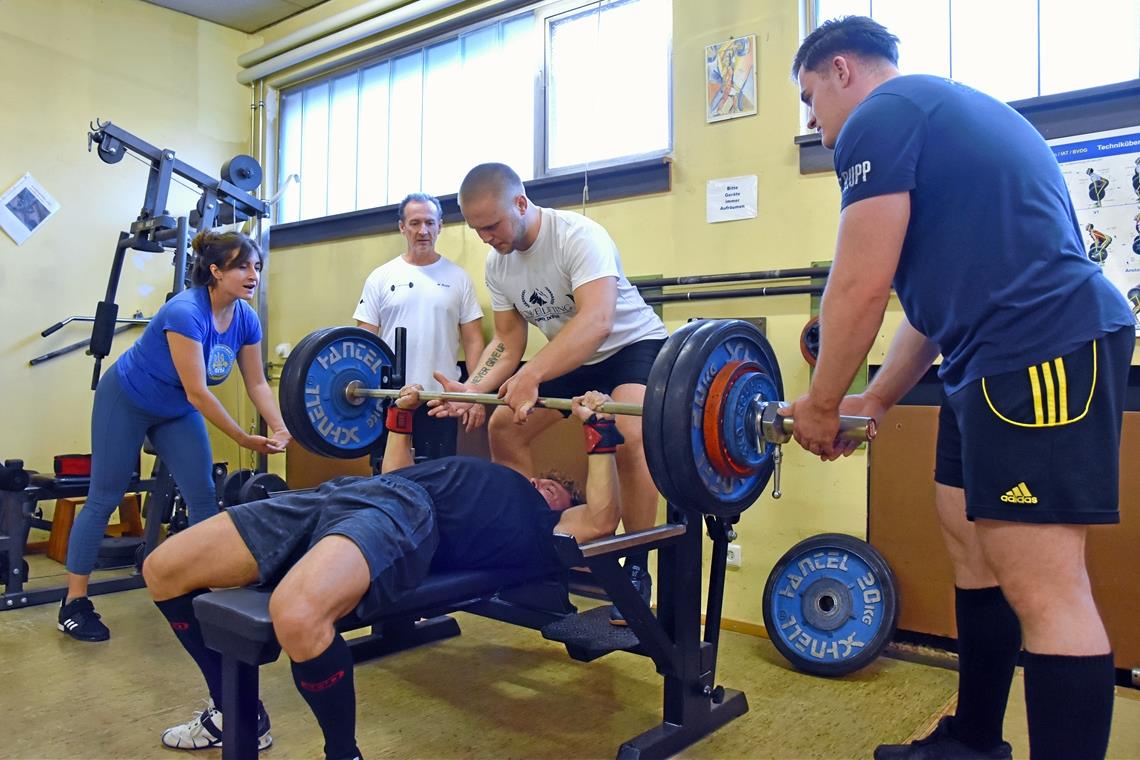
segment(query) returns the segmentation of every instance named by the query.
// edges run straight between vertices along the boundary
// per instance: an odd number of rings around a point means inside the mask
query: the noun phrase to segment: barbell
[[[758,426],[765,441],[782,444],[791,440],[794,429],[794,416],[780,416],[777,411],[784,403],[766,401],[758,397],[752,399],[753,429]],[[506,400],[494,394],[473,392],[444,391],[420,391],[418,395],[421,401],[441,400],[490,405],[506,405]],[[401,394],[400,389],[376,388],[366,388],[357,380],[347,383],[345,393],[350,403],[363,403],[368,398],[397,399]],[[840,416],[839,437],[845,440],[868,441],[868,426],[874,427],[873,419],[864,417]],[[631,416],[643,416],[644,405],[611,401],[600,404],[596,410],[607,414]],[[547,409],[571,411],[573,406],[572,399],[538,397],[534,406]]]
[[[656,487],[670,503],[704,514],[733,517],[754,502],[774,476],[773,495],[778,499],[781,446],[791,440],[795,419],[777,414],[784,402],[781,375],[771,346],[758,328],[743,320],[700,320],[688,323],[668,338],[650,370],[643,405],[609,402],[600,409],[606,413],[641,416],[645,456]],[[283,366],[279,394],[283,418],[295,441],[316,454],[355,459],[383,446],[386,400],[398,397],[399,389],[390,388],[395,358],[386,344],[372,332],[353,327],[333,327],[313,332],[298,343]],[[874,420],[862,417],[841,417],[840,438],[864,442],[875,437]],[[506,402],[494,394],[424,391],[419,398],[501,405]],[[569,411],[572,402],[567,399],[539,398],[538,406]]]

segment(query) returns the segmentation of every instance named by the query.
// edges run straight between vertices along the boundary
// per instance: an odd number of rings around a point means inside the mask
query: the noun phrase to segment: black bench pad
[[[210,592],[193,599],[194,612],[201,625],[207,645],[218,651],[235,656],[238,660],[252,664],[261,664],[274,661],[280,654],[269,613],[270,590],[247,587]],[[371,625],[398,618],[430,617],[456,609],[464,604],[492,595],[501,589],[551,577],[550,572],[537,572],[532,568],[462,571],[428,575],[421,585],[399,602],[375,617],[364,619],[352,613],[338,621],[337,628],[344,631]]]

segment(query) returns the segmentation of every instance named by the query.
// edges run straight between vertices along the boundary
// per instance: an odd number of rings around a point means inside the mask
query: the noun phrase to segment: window
[[[455,192],[467,169],[480,162],[499,161],[512,166],[524,180],[664,154],[671,150],[670,47],[672,10],[670,0],[603,0],[586,4],[580,0],[555,4],[481,24],[424,45],[281,93],[278,169],[280,180],[297,173],[302,180],[287,187],[279,203],[277,221],[292,222],[396,203],[409,192],[421,191],[443,196]]]
[[[922,73],[951,77],[1007,102],[1140,78],[1140,0],[1101,0],[1093,6],[1078,6],[1069,0],[883,0],[807,0],[816,25],[827,19],[851,14],[872,16],[899,37],[900,69],[907,74]]]

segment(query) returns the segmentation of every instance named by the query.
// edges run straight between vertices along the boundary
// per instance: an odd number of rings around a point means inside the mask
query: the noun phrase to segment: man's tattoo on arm
[[[470,385],[476,386],[484,379],[491,369],[499,360],[506,351],[506,347],[504,343],[500,341],[493,349],[483,365],[469,380]]]

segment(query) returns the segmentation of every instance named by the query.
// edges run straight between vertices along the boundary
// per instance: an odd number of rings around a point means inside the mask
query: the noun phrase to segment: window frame
[[[1021,114],[1047,139],[1140,125],[1140,78],[1083,89],[1045,95],[1008,102],[1009,106]],[[801,175],[834,172],[833,151],[822,146],[821,135],[813,132],[802,132],[792,139],[799,153],[799,171]],[[803,0],[801,39],[818,27],[816,0]],[[800,104],[801,130],[806,126],[806,106]]]
[[[534,162],[535,178],[524,182],[529,197],[538,204],[551,206],[621,198],[670,191],[673,144],[672,35],[664,58],[670,83],[667,109],[668,145],[665,149],[552,170],[548,169],[547,144],[547,73],[549,69],[549,19],[608,0],[556,0],[552,2],[522,0],[497,4],[486,12],[450,24],[438,25],[374,47],[281,88],[266,86],[264,103],[272,103],[268,125],[272,144],[266,152],[273,157],[271,174],[276,188],[282,187],[277,169],[282,140],[280,116],[284,95],[327,84],[331,88],[334,80],[417,50],[422,51],[471,31],[528,13],[532,15],[543,51],[535,61],[534,78],[535,139]],[[308,244],[337,239],[397,231],[397,203],[289,222],[274,222],[271,227],[271,245],[276,247]],[[454,193],[438,196],[444,208],[444,223],[462,220]]]

